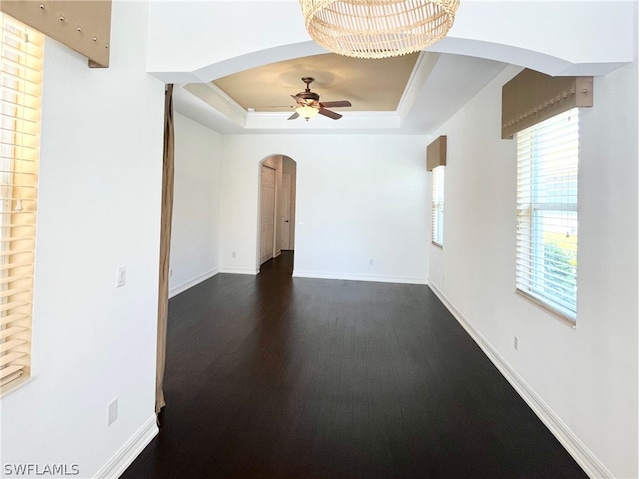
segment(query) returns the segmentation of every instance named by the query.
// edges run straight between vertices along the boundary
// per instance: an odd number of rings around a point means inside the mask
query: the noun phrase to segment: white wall
[[[427,231],[428,199],[425,160],[426,137],[416,136],[331,135],[246,135],[224,137],[223,179],[222,184],[220,265],[222,270],[251,273],[255,272],[258,202],[259,161],[270,155],[282,153],[297,162],[295,264],[294,275],[421,283],[427,282]]]
[[[185,290],[203,280],[216,274],[219,270],[218,256],[219,230],[221,147],[221,135],[175,112],[175,173],[170,264],[171,271],[170,284],[170,297]]]
[[[34,310],[32,381],[2,397],[2,463],[78,464],[80,478],[119,472],[118,453],[145,442],[156,432],[154,417],[155,373],[164,84],[145,73],[146,32],[147,6],[144,2],[113,2],[111,65],[109,69],[88,69],[86,59],[50,39],[46,41]],[[118,420],[107,428],[107,404],[118,397]],[[116,270],[119,265],[127,266],[126,285],[116,289]]]
[[[579,457],[581,443],[594,461],[588,465],[597,476],[607,472],[617,477],[637,477],[638,321],[637,293],[638,228],[637,63],[595,79],[594,107],[581,109],[578,304],[577,328],[572,328],[515,293],[515,140],[500,140],[501,85],[519,71],[514,67],[503,73],[461,110],[436,133],[449,136],[445,191],[444,249],[430,248],[429,278],[431,282],[472,330],[532,395],[541,399],[559,431],[578,439],[570,447]],[[519,350],[513,348],[513,336],[519,336]]]
[[[446,39],[431,46],[429,50],[471,55],[517,64],[517,58],[549,74],[578,74],[582,67],[608,71],[606,64],[633,60],[634,49],[629,40],[634,30],[634,1],[556,1],[468,0],[461,3],[454,25]],[[166,81],[181,83],[207,81],[267,63],[322,53],[322,49],[313,43],[305,30],[299,4],[295,0],[277,1],[168,1],[152,1],[149,26],[150,48],[148,58],[148,68]],[[592,33],[595,26],[607,32],[606,42]],[[213,44],[217,48],[202,48]]]

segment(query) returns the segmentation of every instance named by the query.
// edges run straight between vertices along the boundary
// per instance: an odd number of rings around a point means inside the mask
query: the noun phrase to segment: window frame
[[[431,219],[431,241],[433,245],[440,248],[444,248],[444,216],[445,200],[444,196],[445,180],[445,165],[439,165],[432,169],[432,190]]]
[[[579,136],[579,109],[575,107],[517,133],[517,195],[516,218],[516,292],[573,326],[577,320],[578,220]]]
[[[44,35],[10,16],[0,12],[1,37],[0,43],[0,138],[3,144],[0,150],[0,396],[15,389],[31,377],[31,348],[35,246],[36,210],[40,137],[40,122],[42,98],[42,79],[44,48]]]

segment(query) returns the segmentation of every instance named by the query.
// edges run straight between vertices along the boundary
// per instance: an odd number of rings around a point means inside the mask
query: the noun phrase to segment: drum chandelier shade
[[[385,58],[418,52],[444,38],[452,26],[460,0],[300,0],[306,28],[312,39],[320,46],[334,53],[357,58],[372,59]]]

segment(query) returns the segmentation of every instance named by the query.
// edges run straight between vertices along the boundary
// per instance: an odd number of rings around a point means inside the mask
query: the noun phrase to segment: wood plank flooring
[[[292,253],[287,252],[264,265],[258,276],[219,274],[170,300],[166,379],[166,406],[161,415],[161,431],[121,477],[128,479],[161,478],[538,478],[585,478],[585,474],[521,399],[427,286],[292,278]]]

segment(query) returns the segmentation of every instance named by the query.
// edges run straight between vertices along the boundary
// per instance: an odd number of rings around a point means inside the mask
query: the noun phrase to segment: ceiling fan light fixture
[[[319,113],[319,109],[311,106],[305,105],[307,106],[299,106],[294,110],[302,117],[304,117],[307,121],[311,118]]]
[[[393,57],[420,51],[444,38],[452,27],[459,4],[458,0],[300,0],[301,6],[306,28],[312,39],[320,46],[334,53],[356,58],[373,59]]]

